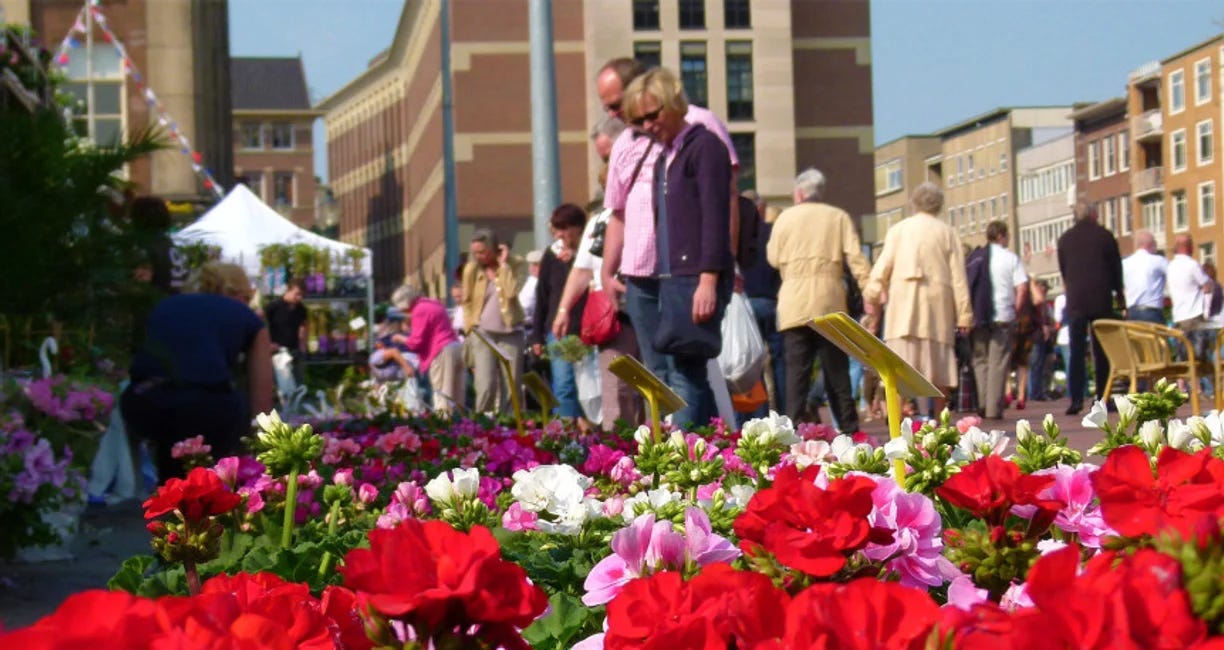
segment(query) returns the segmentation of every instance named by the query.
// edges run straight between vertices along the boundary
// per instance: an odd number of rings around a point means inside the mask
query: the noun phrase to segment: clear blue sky
[[[1224,2],[1203,0],[872,0],[872,22],[875,132],[878,144],[905,134],[929,132],[996,107],[1008,105],[1047,105],[1099,100],[1124,93],[1127,72],[1147,61],[1163,58],[1224,30]],[[231,52],[236,56],[302,56],[313,100],[330,94],[360,73],[375,54],[389,45],[403,4],[402,0],[231,0]],[[326,177],[321,125],[316,131],[316,171]]]

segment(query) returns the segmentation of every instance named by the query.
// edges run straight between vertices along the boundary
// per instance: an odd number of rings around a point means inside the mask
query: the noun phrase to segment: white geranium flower
[[[1201,444],[1201,441],[1195,437],[1193,428],[1190,423],[1183,422],[1179,419],[1174,419],[1169,422],[1167,434],[1168,443],[1170,447],[1184,451],[1191,452],[1196,443]],[[1191,418],[1191,423],[1196,418]]]
[[[1021,443],[1026,442],[1034,438],[1034,433],[1028,420],[1026,419],[1021,419],[1016,422],[1016,440]]]
[[[546,512],[558,517],[564,517],[577,505],[582,503],[585,496],[585,492],[592,482],[590,478],[583,475],[570,465],[559,464],[538,466],[529,470],[519,470],[513,474],[514,483],[510,492],[520,504],[521,508],[533,512]]]
[[[264,431],[270,432],[273,431],[281,425],[282,421],[275,409],[272,409],[268,414],[261,413],[256,416],[256,420],[259,427]]]
[[[671,502],[681,500],[682,494],[673,492],[665,486],[645,492],[640,492],[626,499],[622,515],[627,523],[631,523],[637,516],[635,509],[636,504],[647,504],[650,510],[656,510]]]
[[[443,504],[453,505],[457,500],[475,498],[479,491],[479,472],[476,468],[466,469],[451,469],[451,477],[444,472],[428,482],[425,487],[426,494],[432,501]]]
[[[952,459],[959,462],[970,462],[987,455],[1001,455],[1007,446],[1008,440],[1001,430],[993,430],[988,433],[975,426],[970,428],[960,437],[957,447],[952,450]]]
[[[582,525],[589,519],[600,516],[603,507],[598,500],[588,498],[567,506],[564,512],[558,514],[555,520],[551,521],[541,518],[535,523],[542,532],[570,535],[575,535],[581,532]]]
[[[1137,408],[1126,395],[1122,395],[1113,396],[1114,404],[1117,408],[1120,420],[1128,423],[1134,420],[1137,414]]]
[[[789,446],[800,442],[800,438],[796,434],[793,424],[789,417],[770,410],[769,417],[750,420],[742,427],[741,435],[743,440],[762,445],[775,445]]]
[[[900,426],[900,431],[901,437],[911,444],[914,442],[914,429],[912,419],[908,417],[902,419]]]
[[[726,508],[746,507],[749,502],[756,491],[754,487],[750,485],[735,485],[729,488],[726,501]]]
[[[1047,413],[1043,419],[1042,423],[1043,429],[1047,431],[1051,429],[1055,424],[1054,416],[1050,413]]]
[[[801,470],[812,465],[827,463],[832,456],[831,447],[828,442],[821,440],[810,440],[792,444],[790,448],[791,457],[797,467]]]
[[[634,433],[634,440],[641,446],[648,444],[653,441],[653,435],[649,426],[645,425],[640,425]]]
[[[1204,442],[1214,448],[1219,446],[1224,445],[1224,420],[1222,420],[1220,412],[1213,410],[1202,418],[1203,424],[1208,434]]]
[[[1154,451],[1165,442],[1165,435],[1162,427],[1159,421],[1153,420],[1149,420],[1140,425],[1138,433],[1139,438],[1149,450]]]
[[[908,457],[910,449],[910,443],[903,437],[898,437],[889,440],[883,447],[886,457],[890,460],[895,460],[904,459]]]
[[[673,429],[670,434],[668,444],[676,450],[684,454],[688,454],[688,446],[683,432],[677,429]]]
[[[1103,429],[1106,423],[1108,414],[1104,400],[1099,400],[1094,402],[1088,414],[1083,419],[1081,425],[1087,428],[1092,428]]]
[[[865,450],[869,455],[872,451],[871,446],[866,444],[855,444],[852,437],[848,435],[842,434],[835,437],[831,445],[831,452],[839,463],[852,465],[856,463],[858,459],[859,452]]]

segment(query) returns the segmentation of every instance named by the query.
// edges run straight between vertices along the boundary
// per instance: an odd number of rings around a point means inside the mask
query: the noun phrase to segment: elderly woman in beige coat
[[[943,192],[932,183],[924,183],[915,189],[910,201],[917,212],[888,229],[882,251],[871,272],[864,298],[869,304],[887,303],[884,325],[884,339],[889,347],[924,375],[936,386],[948,391],[957,384],[957,368],[954,349],[956,332],[967,332],[973,321],[963,249],[956,231],[937,216],[943,207]],[[935,405],[937,414],[945,407],[947,399],[937,399]]]

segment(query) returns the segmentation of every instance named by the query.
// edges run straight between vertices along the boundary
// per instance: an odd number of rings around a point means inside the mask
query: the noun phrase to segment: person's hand
[[[737,273],[734,277],[733,286],[733,292],[742,294],[744,291],[744,281],[743,276]]]
[[[543,357],[544,347],[541,343],[534,343],[532,346],[532,350],[533,354],[537,357]]]
[[[713,274],[703,274],[693,297],[692,312],[693,322],[697,324],[703,323],[711,319],[714,314],[717,300],[715,285],[717,276]]]
[[[962,336],[968,336],[970,332],[970,327],[957,327],[957,333]]]
[[[499,265],[503,265],[507,263],[509,259],[511,252],[509,246],[505,244],[500,244],[499,247],[499,258],[498,256]]]
[[[602,288],[609,293],[609,297],[614,303],[619,301],[620,297],[625,295],[627,291],[625,284],[621,280],[615,276],[604,277]]]
[[[567,247],[563,247],[561,251],[555,255],[558,259],[558,260],[564,263],[568,263],[573,258],[575,254],[574,250]]]
[[[273,353],[274,354],[280,351],[281,348],[282,347],[275,343],[272,343],[270,348]]]
[[[877,314],[877,308],[875,304],[869,301],[864,301],[863,308],[864,314],[873,316]]]
[[[552,332],[556,338],[560,339],[563,338],[570,328],[570,320],[568,310],[564,311],[558,311],[556,316],[552,325]]]

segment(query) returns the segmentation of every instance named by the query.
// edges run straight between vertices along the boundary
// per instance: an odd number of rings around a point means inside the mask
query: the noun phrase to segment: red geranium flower
[[[0,647],[45,650],[67,650],[81,648],[104,650],[127,650],[133,648],[147,648],[160,632],[156,622],[158,611],[155,601],[137,598],[123,591],[88,590],[68,597],[55,612],[41,619],[29,627],[0,634]]]
[[[501,559],[499,546],[487,528],[477,526],[465,534],[440,521],[421,522],[410,518],[390,530],[374,529],[369,534],[370,548],[350,550],[340,570],[347,587],[357,592],[358,600],[390,618],[406,618],[423,636],[437,630],[481,624],[484,637],[517,639],[517,647],[525,647],[516,630],[527,627],[547,607],[547,596],[541,589],[531,584],[523,568]]]
[[[852,477],[831,480],[827,489],[820,489],[814,483],[820,467],[812,466],[801,472],[793,466],[786,466],[779,471],[773,486],[754,494],[744,513],[737,518],[734,528],[742,549],[751,555],[762,548],[772,554],[786,566],[819,577],[830,576],[844,567],[848,556],[870,542],[887,543],[892,540],[888,531],[873,531],[867,519],[873,507],[871,495],[876,484],[867,477]]]
[[[1158,534],[1166,530],[1175,531],[1184,537],[1190,536],[1198,523],[1206,514],[1217,518],[1224,513],[1224,461],[1214,458],[1208,448],[1194,454],[1167,447],[1158,456],[1156,473],[1153,477],[1148,455],[1135,445],[1114,449],[1098,472],[1093,473],[1092,482],[1101,503],[1102,514],[1106,522],[1123,536],[1132,537]]]
[[[186,522],[197,522],[208,516],[215,516],[232,510],[241,503],[241,497],[230,491],[229,487],[210,469],[202,468],[195,468],[188,474],[186,479],[171,478],[143,503],[147,520],[178,509]]]
[[[902,650],[924,648],[933,628],[940,616],[940,609],[926,592],[871,578],[863,578],[847,583],[822,583],[811,586],[795,597],[787,611],[787,621],[783,647],[795,650],[811,648],[836,648],[840,650],[873,650],[879,648]]]
[[[734,570],[729,564],[707,565],[701,573],[689,582],[688,587],[703,610],[712,616],[716,629],[729,648],[731,643],[737,648],[750,648],[781,637],[785,631],[787,607],[791,600],[788,594],[775,586],[770,578],[758,572]]]
[[[681,648],[696,650],[726,650],[727,644],[717,629],[712,609],[702,611],[698,600],[678,572],[665,571],[631,581],[607,606],[608,629],[604,641],[605,650],[677,650]]]
[[[992,526],[1003,525],[1013,505],[1035,505],[1038,509],[1033,518],[1035,530],[1041,531],[1047,528],[1064,505],[1063,501],[1044,499],[1037,496],[1041,490],[1054,482],[1054,476],[1036,476],[1023,474],[1015,463],[993,455],[988,455],[964,467],[936,490],[936,494],[952,505],[967,511],[984,520]]]
[[[941,608],[941,619],[937,626],[938,637],[944,644],[937,647],[951,647],[960,650],[1005,650],[1011,647],[1011,639],[1013,632],[1013,621],[1010,615],[993,602],[988,601],[974,605],[969,611],[955,606],[948,606]]]

